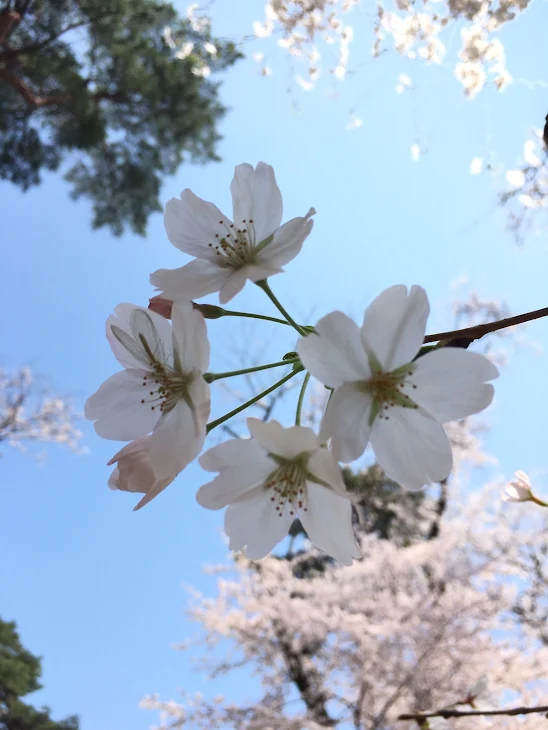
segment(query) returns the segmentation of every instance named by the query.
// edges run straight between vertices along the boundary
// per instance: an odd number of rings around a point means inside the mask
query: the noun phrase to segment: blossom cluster
[[[445,480],[453,467],[452,447],[443,426],[485,409],[494,397],[491,381],[499,377],[497,368],[486,356],[440,342],[435,346],[423,346],[430,308],[426,291],[419,286],[394,285],[379,294],[366,308],[361,326],[340,311],[330,312],[314,325],[298,325],[271,291],[268,278],[279,273],[300,251],[313,226],[314,209],[282,224],[282,198],[272,167],[261,162],[254,168],[248,164],[237,165],[231,187],[233,209],[231,218],[187,188],[165,207],[165,226],[170,242],[193,259],[176,270],[160,269],[151,274],[151,282],[159,292],[149,308],[123,302],[106,321],[106,337],[123,370],[110,377],[86,403],[85,412],[102,438],[129,442],[108,463],[115,466],[109,481],[110,488],[144,494],[136,508],[141,508],[159,494],[197,457],[202,468],[214,476],[196,492],[198,504],[213,510],[225,508],[225,530],[232,550],[244,550],[249,559],[262,559],[284,538],[297,517],[313,544],[347,566],[362,554],[352,529],[352,506],[338,465],[359,459],[370,444],[378,462],[388,477],[411,490]],[[218,292],[221,305],[231,301],[249,281],[257,284],[284,316],[280,324],[292,326],[300,336],[295,349],[277,362],[219,374],[208,371],[210,350],[205,319],[232,314],[218,306],[196,304],[193,300]],[[289,370],[268,392],[295,377],[303,377],[294,426],[248,418],[249,438],[233,438],[201,454],[208,432],[235,415],[235,411],[209,422],[211,403],[210,384],[219,379],[276,367]],[[323,384],[330,394],[318,433],[300,424],[303,399],[311,376]],[[254,404],[264,393],[249,400],[243,407]]]
[[[455,76],[463,86],[465,94],[470,97],[482,90],[489,74],[493,79],[495,88],[501,91],[512,81],[506,66],[504,48],[500,40],[491,38],[493,34],[527,8],[530,0],[507,0],[503,3],[496,0],[448,0],[444,3],[439,0],[423,0],[419,4],[405,0],[377,2],[377,13],[372,29],[374,40],[372,54],[376,58],[385,50],[387,39],[391,39],[396,51],[407,58],[440,64],[446,57],[446,45],[440,37],[443,33],[449,39],[457,23],[467,22],[461,29],[462,46],[454,70]],[[277,32],[282,34],[276,43],[292,56],[307,63],[307,76],[297,75],[295,80],[306,90],[312,89],[320,75],[321,45],[338,47],[338,54],[328,71],[341,81],[347,74],[350,55],[349,45],[354,36],[354,27],[347,18],[360,4],[355,0],[269,0],[265,6],[264,20],[253,23],[255,38],[262,39]],[[257,59],[263,61],[264,55],[261,51]]]

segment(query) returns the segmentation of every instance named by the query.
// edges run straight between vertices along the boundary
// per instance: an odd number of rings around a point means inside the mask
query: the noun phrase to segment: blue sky
[[[359,317],[368,300],[393,283],[422,284],[428,291],[432,306],[431,331],[451,324],[447,306],[454,294],[450,283],[465,274],[483,296],[504,298],[514,313],[547,306],[546,277],[548,222],[544,234],[516,248],[494,203],[498,181],[487,175],[469,176],[470,158],[494,149],[498,162],[514,165],[530,128],[541,125],[548,108],[546,88],[517,83],[501,94],[488,90],[475,103],[466,101],[449,67],[425,68],[388,53],[375,62],[367,59],[367,47],[354,43],[356,74],[340,85],[328,80],[309,94],[295,86],[289,95],[287,65],[281,53],[271,53],[272,77],[262,79],[253,60],[241,62],[224,80],[222,95],[231,110],[222,124],[221,164],[182,167],[174,179],[164,182],[164,201],[186,187],[230,212],[229,185],[235,163],[265,161],[273,165],[284,199],[284,219],[305,214],[311,205],[318,211],[314,230],[300,255],[270,284],[295,315],[317,317],[337,307]],[[227,553],[220,535],[222,515],[199,509],[193,494],[206,477],[192,465],[169,490],[140,513],[132,513],[134,497],[107,490],[108,460],[118,445],[99,440],[87,424],[83,425],[89,455],[79,456],[51,447],[45,467],[18,453],[5,451],[0,462],[1,517],[0,554],[4,555],[0,606],[3,618],[16,620],[27,648],[44,657],[44,689],[34,698],[51,706],[56,717],[78,713],[84,730],[146,730],[156,717],[137,708],[142,695],[157,692],[167,700],[179,690],[217,692],[172,645],[197,630],[185,619],[183,582],[213,593],[216,578],[202,574],[202,564],[223,562]],[[151,293],[147,275],[156,268],[181,266],[183,258],[167,241],[160,214],[152,218],[146,240],[129,235],[115,240],[107,231],[91,232],[89,205],[71,201],[61,176],[48,175],[41,186],[25,194],[1,183],[3,265],[1,362],[8,367],[29,363],[79,406],[117,366],[104,338],[104,320],[119,301],[146,303]],[[500,460],[497,467],[479,475],[484,479],[522,469],[534,472],[545,468],[546,359],[534,348],[521,346],[513,355],[498,384],[487,447]],[[537,80],[548,59],[543,30],[548,22],[548,4],[539,2],[505,34],[510,69],[517,79]],[[229,0],[219,0],[212,8],[216,33],[239,38],[261,14],[262,2],[241,2],[241,12],[234,18]],[[238,322],[216,321],[209,324],[215,364],[226,365],[228,344],[246,335]],[[269,341],[275,359],[287,352],[288,336],[267,324],[252,335]],[[233,308],[272,312],[258,288],[248,286]],[[527,338],[547,349],[547,322],[542,320],[527,327]],[[398,73],[409,73],[417,86],[414,97],[394,93]],[[245,697],[253,688],[229,681],[222,687],[231,698]],[[418,164],[411,160],[410,146],[418,140],[428,151]],[[344,129],[352,109],[365,123],[357,131]],[[249,54],[265,47],[249,45]],[[339,98],[328,98],[335,87]]]

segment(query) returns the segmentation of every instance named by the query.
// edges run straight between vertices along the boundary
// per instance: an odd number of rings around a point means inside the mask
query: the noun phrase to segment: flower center
[[[372,396],[373,402],[370,419],[370,427],[377,416],[385,420],[389,420],[388,411],[395,406],[414,409],[418,408],[414,401],[403,391],[404,387],[417,387],[405,380],[413,374],[413,363],[407,364],[391,372],[384,372],[376,362],[370,362],[372,373],[371,377],[360,384],[360,389]]]
[[[240,268],[248,264],[253,262],[257,243],[254,221],[251,219],[247,220],[243,219],[241,228],[236,228],[234,223],[228,224],[221,219],[218,224],[225,228],[225,234],[218,233],[214,235],[216,239],[215,243],[209,242],[208,246],[213,249],[219,259],[218,264],[224,267],[235,268]]]
[[[275,508],[279,516],[283,515],[286,505],[289,504],[289,513],[292,517],[298,508],[307,511],[307,496],[306,485],[307,473],[306,466],[308,459],[307,453],[300,455],[291,460],[269,453],[270,457],[280,466],[268,476],[264,483],[266,489],[272,490],[271,501],[276,503]]]
[[[193,376],[183,372],[180,368],[172,367],[156,358],[148,346],[144,337],[140,338],[149,358],[150,370],[143,378],[142,386],[148,390],[147,398],[141,399],[141,404],[150,404],[151,411],[157,408],[163,413],[167,413],[182,399],[188,400],[188,388]]]

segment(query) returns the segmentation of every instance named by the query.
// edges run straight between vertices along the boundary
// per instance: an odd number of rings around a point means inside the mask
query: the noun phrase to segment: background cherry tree
[[[368,77],[371,62],[395,51],[401,58],[401,72],[394,81],[393,92],[411,97],[412,115],[408,120],[411,157],[418,162],[428,150],[429,138],[418,122],[419,97],[436,93],[436,83],[455,83],[461,86],[463,95],[472,101],[491,91],[512,93],[512,84],[525,85],[545,99],[543,115],[532,118],[524,117],[526,139],[515,143],[515,159],[501,159],[491,141],[496,120],[490,121],[484,107],[480,122],[483,126],[483,154],[477,155],[471,149],[469,169],[471,175],[488,174],[496,191],[496,199],[505,211],[510,229],[519,243],[530,233],[546,227],[546,217],[537,215],[548,205],[547,147],[548,131],[544,132],[544,113],[548,113],[548,80],[543,69],[536,66],[527,69],[526,77],[514,77],[517,58],[507,57],[507,46],[524,11],[534,14],[540,24],[546,21],[546,12],[541,0],[376,0],[268,0],[250,29],[243,29],[239,42],[244,51],[252,53],[261,75],[269,78],[281,57],[288,63],[289,91],[296,109],[298,103],[293,93],[296,87],[308,92],[325,93],[327,79],[329,97],[337,99],[337,85],[350,77],[363,77],[364,98],[369,95],[371,82]],[[358,101],[348,112],[347,130],[359,129],[370,109],[366,103]],[[444,74],[432,73],[435,82],[430,87],[420,80],[417,66],[436,66]],[[190,14],[197,18],[209,18],[209,5],[191,5]]]

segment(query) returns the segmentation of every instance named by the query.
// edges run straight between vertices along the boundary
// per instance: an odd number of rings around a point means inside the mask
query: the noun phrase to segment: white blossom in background
[[[506,178],[509,188],[499,196],[499,200],[502,206],[508,210],[508,226],[515,236],[518,243],[522,243],[525,235],[531,231],[536,232],[534,227],[535,219],[529,213],[548,207],[548,152],[542,138],[542,130],[535,130],[533,138],[525,141],[523,152],[523,156],[518,168],[506,171]]]
[[[347,123],[346,128],[349,130],[354,130],[359,128],[363,126],[363,120],[358,117],[354,115],[352,115]]]
[[[195,299],[217,291],[221,303],[226,303],[242,290],[248,280],[255,282],[284,271],[283,267],[298,254],[313,225],[310,219],[315,213],[312,207],[304,217],[294,218],[282,225],[282,199],[272,167],[260,161],[255,169],[249,164],[237,165],[230,187],[233,205],[233,219],[228,218],[212,203],[206,202],[186,188],[181,194],[180,199],[171,198],[166,207],[164,219],[167,234],[172,244],[183,252],[197,258],[176,270],[161,269],[151,274],[150,281],[165,298],[175,301]]]
[[[454,71],[467,96],[472,97],[482,89],[488,78],[492,79],[495,88],[501,91],[510,83],[511,77],[506,65],[504,48],[500,40],[492,36],[529,6],[531,0],[509,0],[501,4],[496,0],[443,0],[424,0],[419,9],[408,0],[384,0],[378,4],[371,28],[376,38],[371,52],[377,58],[387,47],[387,39],[392,40],[396,52],[408,58],[439,64],[446,58],[446,38],[448,43],[457,29],[461,29],[462,45]],[[329,72],[342,81],[347,74],[350,61],[350,45],[355,29],[352,11],[362,7],[358,1],[330,0],[269,0],[265,6],[264,19],[253,23],[255,38],[264,39],[276,33],[282,33],[277,45],[295,58],[305,62],[312,48],[317,50],[322,43],[326,50],[333,49],[333,53],[325,53]],[[359,19],[361,24],[366,15],[362,12]]]
[[[107,337],[115,356],[125,369],[109,378],[85,403],[85,416],[93,421],[97,434],[103,438],[124,441],[137,439],[152,432],[149,449],[151,467],[157,479],[172,479],[200,453],[205,439],[210,406],[209,386],[203,377],[209,362],[209,346],[204,318],[190,303],[174,303],[171,314],[173,325],[165,318],[149,310],[129,304],[121,304],[116,307],[114,316],[108,318],[106,326]]]
[[[483,162],[482,158],[478,157],[474,157],[471,161],[469,171],[471,175],[476,175],[480,174],[483,170]]]
[[[507,502],[516,502],[535,501],[535,498],[533,494],[530,480],[527,474],[521,471],[517,471],[515,474],[515,478],[506,485],[502,499]]]
[[[151,436],[145,436],[130,443],[117,452],[108,463],[108,466],[117,464],[108,481],[109,489],[145,494],[134,508],[134,512],[147,504],[173,482],[177,475],[161,479],[157,478],[152,467],[150,456]]]
[[[381,293],[366,309],[362,328],[340,311],[328,314],[317,323],[314,334],[298,339],[297,350],[303,366],[321,382],[334,389],[321,425],[320,439],[330,439],[334,455],[338,460],[348,463],[360,457],[370,441],[379,464],[390,478],[406,487],[415,489],[447,478],[452,466],[452,456],[450,444],[441,424],[461,419],[486,408],[493,398],[493,387],[488,381],[498,378],[498,370],[485,356],[462,349],[447,347],[432,350],[415,359],[422,345],[430,308],[425,291],[420,287],[393,286]]]
[[[339,466],[326,448],[321,448],[316,435],[310,428],[299,426],[284,428],[276,419],[266,422],[248,417],[247,424],[253,439],[233,439],[212,448],[200,457],[200,464],[205,470],[219,473],[215,479],[199,489],[197,496],[198,503],[207,509],[220,509],[228,506],[224,523],[231,550],[244,550],[248,558],[256,560],[264,558],[286,536],[295,517],[299,518],[312,543],[346,566],[352,564],[352,559],[362,556],[352,530],[351,507]]]
[[[412,81],[410,77],[404,74],[400,74],[398,78],[398,83],[395,88],[395,89],[398,94],[402,94],[408,89],[412,88]]]
[[[240,558],[220,575],[214,595],[191,594],[189,612],[201,631],[193,630],[192,659],[203,659],[203,685],[210,689],[200,696],[186,695],[179,701],[147,697],[140,706],[166,713],[160,728],[237,728],[241,730],[330,728],[334,727],[381,728],[418,727],[397,721],[399,713],[440,709],[475,696],[474,703],[501,707],[544,704],[548,690],[548,649],[541,634],[545,625],[546,591],[536,584],[539,568],[545,576],[548,569],[548,524],[539,511],[525,522],[518,517],[503,521],[493,509],[497,504],[492,487],[467,495],[445,518],[438,538],[431,540],[415,540],[405,548],[371,534],[362,536],[363,559],[346,568],[322,560],[318,551],[310,550],[282,560],[268,556],[258,565]],[[430,727],[452,730],[516,730],[515,717],[470,718],[445,721],[431,720]],[[215,677],[238,677],[242,669],[258,678],[252,692],[216,699]],[[542,714],[528,716],[523,726],[529,730],[545,730],[546,720]],[[489,697],[476,684],[481,675],[489,676]],[[533,606],[529,599],[537,591],[537,601]],[[541,624],[535,629],[536,611]]]
[[[76,452],[80,451],[80,442],[83,434],[75,424],[79,417],[70,401],[64,398],[45,393],[41,394],[39,389],[33,385],[33,376],[30,367],[25,367],[10,371],[0,368],[0,442],[25,452],[31,443],[55,443],[63,445]]]
[[[420,158],[421,154],[421,149],[419,145],[420,144],[414,143],[411,147],[411,157],[413,161],[418,162]]]

